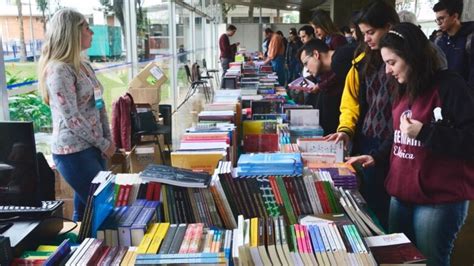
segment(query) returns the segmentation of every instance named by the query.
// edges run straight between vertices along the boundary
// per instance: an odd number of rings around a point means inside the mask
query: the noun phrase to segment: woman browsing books
[[[439,70],[440,63],[433,48],[421,30],[415,25],[408,23],[401,23],[390,30],[382,39],[380,43],[382,57],[386,65],[386,73],[393,77],[398,84],[393,96],[392,110],[394,134],[390,157],[390,167],[385,186],[391,198],[389,218],[389,232],[404,232],[428,259],[428,265],[449,265],[451,253],[456,235],[461,228],[467,215],[469,200],[474,199],[474,98],[462,77],[455,73],[447,70]],[[377,164],[377,158],[367,155],[349,158],[348,163],[359,162],[367,166]]]
[[[85,17],[78,12],[72,9],[65,8],[57,11],[49,21],[41,56],[39,62],[39,87],[45,101],[51,107],[53,126],[53,141],[52,146],[53,158],[57,169],[74,190],[74,210],[73,219],[77,221],[82,219],[91,181],[99,171],[105,170],[105,158],[110,158],[114,153],[116,148],[112,140],[107,115],[102,97],[103,88],[89,63],[81,58],[81,52],[91,47],[93,33]]]

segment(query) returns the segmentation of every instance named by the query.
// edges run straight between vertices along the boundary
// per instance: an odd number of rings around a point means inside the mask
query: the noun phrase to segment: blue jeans
[[[388,218],[390,202],[390,197],[386,191],[384,182],[388,173],[388,163],[389,157],[386,162],[377,162],[374,167],[368,167],[363,169],[362,184],[360,188],[360,192],[366,201],[370,210],[376,215],[381,225],[384,229],[388,229]],[[370,154],[378,149],[382,142],[382,139],[369,137],[362,135],[360,135],[357,139],[360,149],[360,154]]]
[[[225,58],[220,58],[221,62],[221,66],[223,70],[222,75],[223,77],[228,69],[229,69],[229,65],[231,61],[231,59]]]
[[[273,59],[271,60],[272,70],[277,73],[279,85],[284,86],[285,86],[286,80],[286,78],[284,56],[280,55],[278,55]]]
[[[91,182],[98,172],[106,169],[106,163],[100,150],[94,147],[92,147],[76,153],[64,155],[53,154],[53,159],[57,169],[67,182],[73,189],[75,193],[74,196],[74,206],[73,221],[81,221],[83,216],[85,207],[89,193]]]
[[[428,259],[427,265],[450,265],[450,255],[452,251],[457,233],[459,232],[466,219],[469,203],[468,201],[462,201],[453,203],[439,204],[430,204],[422,205],[406,203],[392,197],[390,202],[389,225],[389,231],[394,233],[397,232],[403,232]]]
[[[287,77],[288,84],[296,79],[300,76],[302,71],[302,67],[298,60],[292,60],[291,61],[288,66]]]

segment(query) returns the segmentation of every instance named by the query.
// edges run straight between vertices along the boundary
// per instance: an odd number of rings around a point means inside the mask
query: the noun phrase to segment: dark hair
[[[356,57],[360,54],[365,51],[366,47],[366,45],[364,41],[364,37],[358,25],[358,20],[360,15],[360,11],[358,9],[357,11],[353,11],[351,18],[350,24],[350,28],[354,28],[357,39],[356,40],[357,44],[357,48],[356,48],[354,53],[354,57]]]
[[[389,4],[383,0],[375,0],[363,8],[361,10],[356,20],[357,24],[359,25],[363,23],[369,25],[374,28],[379,29],[384,28],[388,26],[392,26],[399,23],[399,17],[394,7]],[[367,45],[365,45],[365,65],[362,70],[362,76],[364,77],[372,74],[379,70],[380,65],[383,63],[381,58],[380,51],[374,51]]]
[[[400,23],[392,28],[380,41],[380,48],[387,48],[391,50],[405,61],[408,66],[407,83],[399,86],[398,90],[394,93],[397,97],[402,96],[406,91],[411,103],[417,97],[430,88],[433,79],[436,71],[440,69],[440,62],[436,50],[430,43],[421,29],[417,26],[411,23]]]
[[[270,28],[265,28],[264,32],[267,34],[272,33],[273,33],[273,30]]]
[[[310,24],[320,28],[328,35],[336,34],[340,34],[340,32],[335,25],[332,20],[330,16],[329,12],[321,9],[316,9],[318,10],[314,11],[311,19]]]
[[[284,37],[283,32],[279,30],[275,33],[277,34],[283,37]]]
[[[305,31],[306,35],[309,35],[314,37],[315,36],[314,29],[312,26],[308,25],[305,25],[301,27],[298,31],[298,33],[302,31]]]
[[[289,33],[291,35],[298,35],[297,32],[296,28],[290,28]]]
[[[341,32],[345,34],[346,33],[351,33],[350,28],[347,26],[342,26],[340,29]]]
[[[329,51],[329,47],[327,46],[325,42],[319,39],[312,39],[305,44],[299,49],[297,54],[297,58],[301,61],[301,55],[303,52],[303,51],[308,55],[312,54],[314,50],[316,50],[320,53],[326,53]]]
[[[460,20],[463,10],[463,1],[461,0],[440,0],[439,2],[434,5],[433,10],[434,12],[438,12],[444,10],[446,10],[449,15],[454,15],[456,12],[458,15]]]
[[[235,26],[231,24],[229,25],[228,25],[226,30],[229,31],[236,31],[237,30],[236,26]]]

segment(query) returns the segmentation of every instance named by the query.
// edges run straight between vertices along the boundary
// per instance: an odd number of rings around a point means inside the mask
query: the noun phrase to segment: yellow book
[[[276,133],[276,120],[247,120],[242,122],[243,126],[243,136],[246,136],[250,134],[255,134],[272,133]]]
[[[126,266],[128,265],[130,260],[132,256],[135,252],[136,251],[136,247],[129,247],[129,248],[122,260],[120,264],[120,266]]]
[[[206,172],[210,174],[213,174],[217,165],[220,160],[225,159],[226,152],[219,151],[213,152],[208,152],[197,151],[193,152],[171,152],[171,163],[173,167],[183,168],[195,171],[199,171]]]
[[[251,218],[250,223],[250,247],[254,247],[258,246],[258,218]]]
[[[167,196],[167,189],[165,184],[161,184],[162,203],[163,208],[164,220],[164,221],[169,222],[170,222],[169,209],[168,201]]]
[[[170,223],[160,223],[160,225],[152,240],[150,245],[148,248],[146,253],[149,254],[156,254],[158,251],[162,241],[166,235],[167,232],[170,226]]]
[[[158,223],[154,223],[148,230],[144,236],[138,247],[138,248],[136,251],[136,253],[141,254],[145,254],[152,241],[153,237],[156,233],[158,229],[160,224]]]
[[[129,261],[128,260],[128,265],[126,266],[134,266],[135,264],[136,259],[137,255],[137,252],[133,252],[133,253]]]
[[[52,252],[56,251],[56,250],[58,246],[50,245],[41,245],[35,250],[38,251]]]

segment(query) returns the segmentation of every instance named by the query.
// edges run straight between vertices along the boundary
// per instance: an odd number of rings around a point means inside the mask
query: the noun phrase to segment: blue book
[[[225,253],[223,252],[212,253],[208,252],[203,252],[201,253],[186,253],[164,254],[138,254],[136,259],[139,260],[154,260],[173,259],[182,259],[203,258],[225,258]]]
[[[105,245],[111,247],[118,246],[118,232],[117,227],[119,222],[121,218],[126,212],[128,210],[129,206],[120,206],[122,207],[118,207],[118,212],[112,215],[111,214],[112,218],[109,224],[106,219],[106,224],[104,225],[105,233]]]
[[[154,264],[158,265],[167,264],[201,264],[220,265],[225,264],[229,261],[222,257],[216,258],[212,258],[200,257],[202,258],[174,259],[176,258],[167,259],[145,260],[141,260],[137,259],[135,262],[135,265],[147,265]]]
[[[131,245],[134,246],[139,246],[139,245],[145,234],[147,230],[151,225],[152,224],[156,222],[156,211],[154,208],[150,208],[145,206],[144,208],[143,208],[130,228],[131,240]]]
[[[318,251],[323,252],[325,252],[329,250],[329,248],[324,245],[324,241],[320,231],[320,228],[318,226],[314,226],[313,228],[316,238],[317,243],[320,250]]]
[[[309,225],[308,227],[308,231],[310,235],[310,237],[314,251],[315,252],[321,252],[323,251],[321,247],[320,247],[318,242],[317,239],[315,228],[317,226],[313,225]]]
[[[115,176],[110,174],[109,178],[104,181],[96,190],[93,195],[93,211],[91,233],[92,237],[97,238],[97,231],[99,227],[110,214],[113,210],[114,206],[114,184]]]
[[[65,239],[49,257],[44,263],[43,265],[45,266],[49,266],[58,265],[61,260],[68,255],[71,251],[71,245],[69,241],[69,239]]]
[[[125,213],[121,218],[118,223],[118,228],[117,226],[119,245],[122,246],[131,246],[131,227],[132,225],[143,208],[145,204],[146,200],[136,200],[133,205],[129,207]]]

